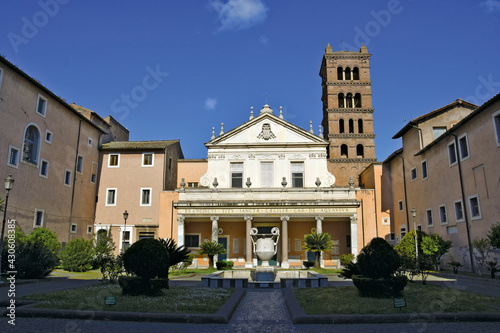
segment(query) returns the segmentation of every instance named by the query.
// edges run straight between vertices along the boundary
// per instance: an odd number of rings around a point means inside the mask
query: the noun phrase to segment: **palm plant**
[[[166,239],[160,239],[160,242],[163,247],[168,255],[169,259],[166,275],[167,281],[167,287],[168,285],[168,280],[169,268],[180,263],[191,259],[189,255],[190,251],[183,246],[178,247],[173,238],[168,238]]]
[[[207,255],[209,260],[209,267],[214,267],[214,256],[220,254],[225,254],[226,252],[225,248],[224,248],[223,244],[220,244],[216,241],[206,241],[199,245],[201,250],[197,253],[204,255]]]
[[[304,250],[312,252],[315,252],[315,261],[314,268],[320,268],[320,256],[322,251],[328,250],[333,247],[333,242],[330,235],[327,233],[313,233],[304,236],[304,241],[305,245],[303,247]]]

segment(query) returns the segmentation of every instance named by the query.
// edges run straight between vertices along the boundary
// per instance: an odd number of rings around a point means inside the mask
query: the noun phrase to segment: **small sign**
[[[406,307],[406,302],[405,298],[395,298],[394,300],[393,298],[394,308],[399,308]]]
[[[116,297],[110,296],[106,296],[104,297],[105,299],[105,304],[108,305],[116,305]]]

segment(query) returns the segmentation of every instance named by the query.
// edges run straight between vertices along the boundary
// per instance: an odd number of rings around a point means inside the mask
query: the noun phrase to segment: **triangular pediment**
[[[268,146],[295,145],[299,146],[304,145],[321,145],[325,146],[329,143],[322,138],[282,119],[270,113],[266,113],[258,116],[212,140],[205,144],[207,147],[222,146],[240,146],[247,145],[254,146],[259,145]]]

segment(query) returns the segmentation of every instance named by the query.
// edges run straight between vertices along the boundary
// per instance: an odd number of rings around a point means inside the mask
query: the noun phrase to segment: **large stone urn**
[[[269,266],[269,262],[277,252],[277,247],[279,236],[279,228],[275,227],[271,229],[271,234],[258,234],[257,228],[251,228],[250,234],[252,238],[253,248],[254,252],[258,259],[262,260],[262,266]]]

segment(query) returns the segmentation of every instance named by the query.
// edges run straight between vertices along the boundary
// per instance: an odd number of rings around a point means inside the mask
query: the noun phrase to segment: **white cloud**
[[[213,0],[210,4],[216,11],[221,24],[219,31],[228,30],[235,30],[235,31],[249,28],[257,24],[263,23],[267,17],[268,8],[263,4],[261,0],[229,0],[225,3],[221,0]]]
[[[486,0],[484,1],[483,1],[479,4],[481,8],[483,8],[487,10],[485,11],[491,12],[500,11],[500,1],[498,0]]]
[[[259,41],[263,44],[265,45],[268,44],[269,40],[267,36],[263,35],[262,34],[259,38]]]
[[[217,98],[207,98],[205,101],[205,109],[210,110],[214,110],[217,104]]]

